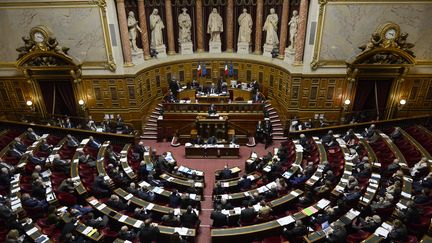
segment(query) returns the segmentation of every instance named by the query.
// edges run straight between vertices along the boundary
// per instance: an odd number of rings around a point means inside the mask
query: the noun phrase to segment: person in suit
[[[332,130],[329,130],[326,135],[325,135],[321,138],[322,144],[323,144],[328,147],[331,145],[334,139],[333,132]]]
[[[166,102],[170,103],[174,103],[177,102],[176,96],[174,95],[172,91],[170,91],[166,99]]]
[[[96,162],[91,156],[90,158],[90,154],[85,155],[83,152],[84,151],[76,151],[78,155],[78,160],[80,164],[86,164],[91,167],[93,168],[96,167]]]
[[[259,209],[257,218],[261,220],[270,220],[272,216],[271,214],[272,210],[272,209],[263,199],[260,203],[261,208]]]
[[[272,144],[272,135],[273,129],[272,131],[272,126],[269,119],[265,121],[263,132],[265,140],[265,149]]]
[[[118,232],[117,238],[124,240],[132,241],[134,240],[136,236],[135,232],[129,230],[127,226],[122,226],[119,233]]]
[[[108,185],[105,181],[104,178],[104,174],[99,174],[95,179],[93,183],[92,188],[95,194],[101,197],[106,197],[110,195],[110,190]]]
[[[88,119],[87,125],[86,123],[87,129],[88,129],[92,131],[96,131],[97,129],[95,122],[92,118],[92,116],[89,116]]]
[[[186,212],[181,215],[180,218],[181,223],[182,227],[191,228],[195,228],[199,227],[200,221],[196,213],[192,210],[192,206],[189,205],[186,210]]]
[[[92,213],[94,212],[89,212],[86,216],[87,220],[85,222],[86,225],[89,226],[100,229],[106,227],[108,224],[109,220],[108,216],[105,215],[102,217],[95,218],[95,215]]]
[[[126,204],[120,200],[120,198],[116,195],[112,194],[110,198],[106,203],[106,205],[110,207],[115,210],[122,211],[120,210],[125,210],[127,208],[127,204]]]
[[[66,129],[67,128],[70,129],[74,127],[72,123],[68,117],[66,117],[64,125]]]
[[[252,186],[252,181],[247,175],[243,175],[241,179],[239,181],[238,185],[241,190],[244,191],[250,190]]]
[[[37,198],[33,197],[32,197],[27,193],[25,193],[21,196],[21,200],[23,207],[27,208],[31,208],[35,210],[47,211],[49,205],[48,204],[46,200],[38,200]]]
[[[39,150],[46,153],[50,154],[51,153],[53,149],[53,145],[48,144],[46,140],[47,139],[41,139],[41,142],[39,146]]]
[[[300,237],[307,234],[308,232],[307,228],[303,223],[301,220],[296,220],[294,225],[290,226],[289,224],[288,227],[284,228],[282,235],[287,239],[294,239],[298,237]]]
[[[347,232],[347,231],[343,224],[335,222],[336,223],[331,223],[333,224],[331,232],[329,233],[327,237],[326,242],[331,243],[342,243],[346,242]]]
[[[227,225],[227,216],[221,212],[221,207],[219,206],[211,213],[210,217],[213,221],[212,227],[222,227],[226,225]]]
[[[89,140],[87,144],[87,146],[88,146],[94,149],[99,149],[101,145],[101,144],[94,139],[93,136],[89,136]]]
[[[196,135],[198,136],[193,140],[193,144],[203,145],[204,144],[204,140],[200,135]]]
[[[23,155],[23,153],[16,148],[14,144],[10,144],[9,146],[8,155],[17,159],[20,159]]]
[[[141,243],[152,243],[153,241],[157,241],[158,236],[160,231],[158,227],[151,224],[151,219],[148,219],[144,221],[144,224],[138,234],[138,239],[139,239]]]
[[[207,143],[207,144],[212,145],[216,145],[217,143],[217,138],[214,136],[212,136],[208,138]]]
[[[212,103],[208,109],[208,114],[211,115],[217,114],[217,111],[215,105]]]
[[[177,190],[178,189],[174,189],[170,195],[169,198],[169,207],[174,208],[178,208],[180,206],[181,202],[181,197]]]
[[[35,133],[32,128],[28,128],[27,131],[26,135],[28,140],[31,140],[29,141],[33,142],[40,139],[40,136]]]
[[[397,241],[402,242],[406,241],[408,236],[408,232],[406,227],[399,219],[395,219],[393,222],[393,227],[391,231],[389,233],[387,237],[387,239],[391,240],[392,241]]]
[[[174,214],[174,210],[170,210],[169,213],[163,216],[162,215],[161,221],[163,225],[174,227],[179,227],[181,223],[179,218]]]
[[[223,170],[221,170],[219,174],[220,180],[223,180],[230,179],[232,176],[231,170],[229,169],[227,165],[225,165]]]
[[[234,135],[233,135],[230,140],[230,144],[236,145],[237,143],[238,145],[237,137]]]
[[[54,157],[53,161],[52,161],[54,169],[58,171],[62,171],[68,173],[66,172],[70,171],[70,161],[61,159],[59,154],[56,154]]]
[[[218,93],[218,89],[214,84],[213,82],[210,87],[208,89],[208,93],[211,94],[216,94]]]
[[[257,143],[262,142],[263,138],[263,129],[261,121],[258,121],[258,123],[256,127],[255,135],[256,141]]]
[[[27,150],[27,146],[23,143],[22,142],[20,137],[16,137],[15,140],[15,147],[18,151],[23,152],[25,152]]]
[[[399,127],[396,127],[392,133],[391,133],[389,137],[394,141],[396,141],[402,138],[403,137],[401,131]]]
[[[356,219],[353,223],[352,228],[357,230],[360,231],[364,231],[372,233],[380,226],[381,222],[381,217],[378,215],[374,215],[372,216],[367,216],[365,219],[361,218]]]
[[[250,87],[252,88],[252,92],[255,93],[259,91],[259,83],[255,80],[254,79],[251,83]]]
[[[66,138],[67,140],[66,145],[70,148],[75,148],[79,146],[79,142],[76,138],[69,134],[67,134]]]
[[[246,225],[253,224],[256,218],[256,213],[253,207],[252,208],[252,203],[249,202],[243,210],[241,211],[240,216],[240,224],[242,225]]]
[[[11,182],[12,177],[7,168],[3,167],[0,172],[0,188],[9,189],[10,185],[10,180]]]
[[[253,100],[254,103],[260,103],[262,101],[261,94],[258,90],[253,96],[252,100]]]
[[[28,153],[29,158],[30,162],[34,164],[35,165],[45,166],[46,160],[46,158],[41,158],[34,156],[33,152],[32,151]]]

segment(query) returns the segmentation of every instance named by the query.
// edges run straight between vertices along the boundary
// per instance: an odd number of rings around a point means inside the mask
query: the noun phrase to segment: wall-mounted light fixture
[[[31,100],[27,100],[26,103],[26,105],[30,111],[35,111],[35,108],[32,101]]]
[[[345,112],[348,111],[349,107],[351,103],[352,102],[348,99],[347,98],[344,102],[343,108]]]
[[[402,99],[399,101],[398,110],[400,110],[406,105],[407,101],[404,99]]]
[[[84,100],[80,99],[78,102],[78,104],[79,104],[81,109],[84,111],[86,110],[86,106]]]

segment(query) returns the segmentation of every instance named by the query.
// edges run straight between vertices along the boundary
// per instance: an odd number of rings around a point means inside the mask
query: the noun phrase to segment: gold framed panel
[[[314,44],[313,55],[312,60],[310,64],[311,69],[315,70],[319,67],[326,67],[330,68],[341,67],[346,67],[346,60],[332,60],[324,59],[320,58],[321,54],[322,40],[325,22],[326,10],[329,4],[346,4],[344,5],[353,4],[368,4],[375,3],[373,4],[386,3],[425,3],[432,4],[432,1],[428,0],[378,0],[380,1],[372,0],[362,0],[358,1],[352,0],[319,0],[319,9],[317,29]],[[432,65],[432,60],[416,59],[416,63],[419,65]],[[364,41],[367,42],[366,38]]]
[[[87,1],[55,1],[23,2],[19,1],[13,2],[0,2],[0,9],[10,9],[43,8],[53,9],[58,8],[99,8],[99,18],[101,22],[103,39],[105,48],[106,60],[96,61],[83,62],[82,65],[83,69],[105,69],[109,70],[113,72],[116,70],[116,64],[113,55],[111,40],[109,34],[108,22],[107,17],[106,10],[107,6],[106,4],[106,0],[91,0]],[[17,65],[16,61],[12,62],[8,62],[0,61],[0,68],[13,68]]]

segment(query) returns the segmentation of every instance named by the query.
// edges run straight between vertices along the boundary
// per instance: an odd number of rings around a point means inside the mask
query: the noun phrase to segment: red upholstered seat
[[[363,231],[358,231],[358,232],[350,234],[349,236],[348,234],[347,241],[350,242],[359,242],[365,239],[370,235],[371,235],[371,233]]]
[[[59,192],[57,196],[59,200],[60,204],[68,206],[72,206],[76,204],[77,204],[77,198],[73,195],[69,193],[63,192]]]

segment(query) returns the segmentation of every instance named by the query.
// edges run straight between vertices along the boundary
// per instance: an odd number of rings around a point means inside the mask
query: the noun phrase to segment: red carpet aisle
[[[260,157],[264,155],[270,150],[272,153],[274,147],[279,147],[280,143],[275,141],[273,145],[265,150],[263,144],[259,144],[255,147],[250,148],[245,146],[240,147],[240,159],[186,159],[185,157],[184,146],[176,147],[171,147],[168,142],[159,143],[153,142],[155,141],[144,140],[144,143],[149,146],[156,149],[158,154],[160,154],[165,151],[171,151],[178,165],[183,165],[194,169],[203,171],[205,175],[204,201],[202,201],[202,211],[200,215],[201,224],[200,231],[197,238],[197,243],[207,243],[211,242],[210,229],[211,222],[210,215],[213,209],[213,206],[211,196],[215,179],[214,176],[215,171],[223,168],[227,163],[229,167],[239,166],[242,170],[241,176],[245,172],[244,168],[246,159],[249,158],[252,151],[257,152]]]

